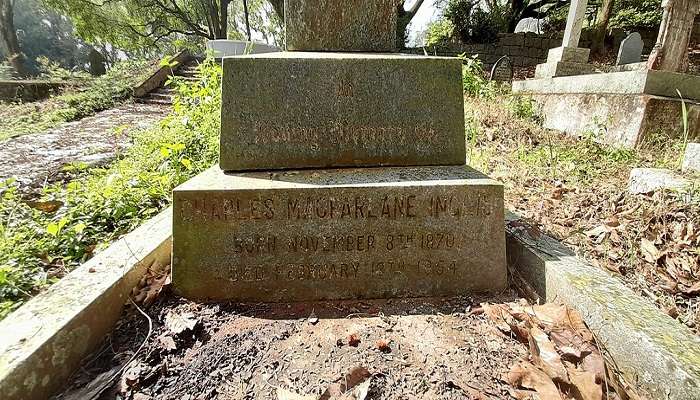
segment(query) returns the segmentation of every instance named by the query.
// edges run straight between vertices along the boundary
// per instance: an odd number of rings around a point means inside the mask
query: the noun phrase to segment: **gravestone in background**
[[[288,36],[289,53],[240,56],[223,60],[221,163],[174,190],[173,282],[176,293],[199,300],[296,301],[455,295],[502,290],[506,284],[503,185],[466,166],[460,62],[450,58],[361,53],[387,49],[395,44],[395,0],[286,0]],[[347,50],[353,53],[337,53],[318,50]],[[361,168],[328,169],[332,166],[352,166]]]
[[[628,64],[639,63],[641,60],[642,51],[644,46],[641,36],[638,32],[633,32],[622,41],[619,48],[616,65],[624,65]]]

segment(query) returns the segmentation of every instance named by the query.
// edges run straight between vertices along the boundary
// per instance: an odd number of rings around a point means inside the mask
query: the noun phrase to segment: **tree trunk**
[[[20,77],[26,77],[30,75],[26,63],[26,57],[22,52],[20,47],[14,26],[13,4],[14,0],[0,0],[0,39],[6,51],[8,61],[12,66]]]
[[[663,15],[656,43],[649,58],[647,66],[649,69],[670,71],[673,72],[686,72],[688,67],[688,47],[695,17],[700,11],[700,3],[696,0],[662,0]]]
[[[247,40],[251,42],[251,34],[249,18],[248,2],[247,0],[243,0],[244,12],[245,24],[246,28]]]
[[[283,23],[285,19],[284,12],[284,0],[269,0],[275,12],[278,16]]]
[[[599,11],[597,18],[598,20],[595,28],[593,40],[591,46],[591,51],[595,54],[603,54],[605,51],[605,40],[609,23],[611,17],[614,4],[614,0],[602,0],[601,8]]]
[[[220,0],[220,12],[221,34],[223,40],[228,38],[227,34],[228,28],[228,7],[231,0]]]
[[[406,32],[408,26],[424,2],[424,0],[417,0],[409,10],[405,10],[404,7],[405,0],[398,3],[398,7],[397,28],[396,36],[397,46],[400,49],[405,46]]]

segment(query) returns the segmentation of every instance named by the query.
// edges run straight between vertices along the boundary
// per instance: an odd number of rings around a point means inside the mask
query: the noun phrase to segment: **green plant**
[[[682,138],[682,145],[681,154],[684,154],[687,146],[688,140],[689,131],[688,112],[686,103],[679,90],[675,89],[681,101],[681,105],[682,115],[681,113],[683,129]],[[682,156],[677,167],[680,169],[682,162]]]
[[[624,0],[615,2],[614,15],[610,20],[608,28],[610,29],[617,28],[626,30],[644,28],[655,28],[660,24],[662,16],[661,0]]]
[[[507,99],[506,104],[508,108],[516,117],[537,122],[540,122],[537,114],[536,104],[532,98],[527,96],[517,95],[510,95]]]
[[[486,11],[479,6],[480,2],[473,0],[449,0],[444,12],[445,18],[451,22],[457,35],[461,41],[482,43],[495,41],[499,32],[506,30],[508,24],[509,12],[509,5],[496,2],[486,2]]]
[[[445,19],[440,19],[440,20],[430,23],[427,30],[426,45],[427,47],[441,46],[447,44],[452,37],[454,29],[453,24],[449,20]]]
[[[220,127],[221,86],[221,68],[210,58],[200,65],[200,79],[194,83],[175,81],[178,90],[173,112],[156,127],[138,134],[134,138],[134,145],[128,149],[122,158],[109,167],[90,170],[68,184],[55,184],[45,188],[39,199],[29,202],[21,196],[16,182],[8,179],[0,187],[0,318],[27,299],[90,257],[94,252],[156,214],[170,203],[172,188],[212,165],[218,156],[218,135]]]
[[[493,98],[497,93],[497,84],[493,81],[486,80],[482,64],[477,55],[467,57],[463,54],[459,56],[463,63],[463,74],[462,72],[463,89],[468,95],[476,97]]]

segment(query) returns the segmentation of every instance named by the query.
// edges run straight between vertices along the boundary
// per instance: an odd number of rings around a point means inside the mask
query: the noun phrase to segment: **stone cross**
[[[566,27],[565,29],[562,46],[565,47],[578,47],[579,41],[584,20],[586,19],[586,9],[588,0],[572,0],[569,10]]]

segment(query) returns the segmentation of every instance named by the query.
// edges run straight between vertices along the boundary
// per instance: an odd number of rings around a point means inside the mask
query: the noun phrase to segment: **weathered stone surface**
[[[671,171],[666,169],[650,168],[635,168],[630,171],[629,185],[628,190],[630,194],[644,194],[666,189],[671,190],[679,190],[689,184],[689,181],[677,176]]]
[[[580,75],[590,74],[594,73],[594,69],[592,65],[584,63],[566,62],[549,62],[547,63],[539,64],[536,66],[535,75],[536,78],[547,78]]]
[[[575,94],[582,93],[605,94],[644,94],[674,98],[678,98],[677,90],[681,92],[683,99],[700,101],[700,76],[665,71],[647,70],[635,70],[631,71],[591,74],[584,76],[536,79],[523,80],[513,82],[513,92],[536,93],[558,93]]]
[[[503,188],[499,183],[465,166],[371,168],[225,174],[215,166],[174,190],[173,261],[173,283],[177,294],[196,299],[277,302],[334,299],[354,299],[458,295],[472,292],[499,291],[506,286],[503,215]]]
[[[350,53],[294,53],[286,52],[234,57],[224,59],[220,166],[225,170],[239,170],[345,166],[414,165],[464,164],[465,155],[463,97],[461,83],[461,62],[453,58],[400,55],[374,55]]]
[[[547,55],[547,63],[565,62],[572,63],[580,63],[582,64],[587,63],[590,53],[590,49],[586,48],[570,47],[565,47],[561,46],[555,48],[549,49]]]
[[[377,52],[394,51],[396,47],[397,15],[397,0],[285,0],[286,47],[290,51],[362,51]]]
[[[147,268],[166,267],[170,262],[171,228],[172,214],[170,208],[118,240],[45,291],[30,300],[0,322],[0,397],[4,400],[33,400],[48,399],[64,386],[67,380],[81,364],[82,360],[100,345],[119,319],[124,305]]]
[[[262,43],[246,41],[244,40],[232,40],[219,39],[215,40],[208,40],[206,44],[207,51],[212,51],[215,58],[220,58],[248,54],[257,54],[282,51],[279,47]]]
[[[691,171],[700,172],[700,143],[688,143],[685,152],[682,167],[683,171]]]
[[[638,32],[633,32],[621,42],[617,58],[616,65],[623,65],[635,63],[640,63],[642,52],[644,45],[641,36]]]
[[[544,127],[565,132],[575,137],[592,134],[596,140],[615,146],[633,148],[643,143],[647,138],[656,137],[661,133],[677,138],[683,133],[682,102],[678,99],[636,94],[584,93],[556,93],[546,94],[534,92],[527,94],[537,102],[539,113],[543,120]],[[700,138],[700,104],[686,102],[688,113],[689,139]],[[547,81],[565,80],[570,78],[555,78]],[[515,85],[526,81],[515,81]],[[578,77],[582,81],[588,77]]]

